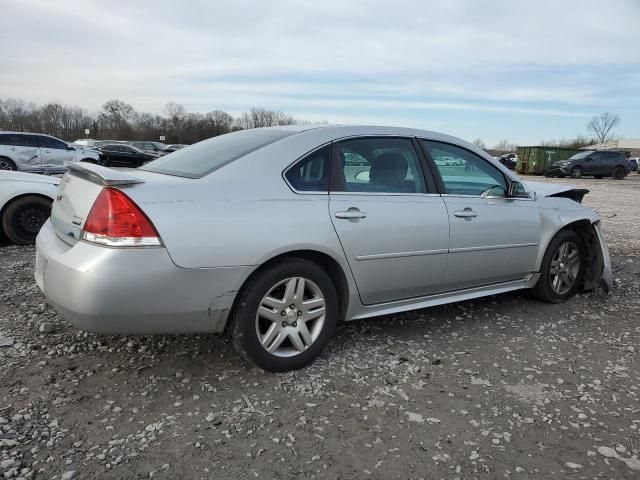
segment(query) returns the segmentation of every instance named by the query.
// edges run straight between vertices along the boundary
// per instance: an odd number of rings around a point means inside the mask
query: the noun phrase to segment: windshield
[[[295,133],[290,131],[272,130],[244,130],[215,137],[176,151],[144,165],[141,169],[153,172],[190,178],[200,178],[229,163],[250,153]]]
[[[574,155],[569,158],[568,160],[575,160],[584,158],[588,156],[594,152],[592,151],[584,151],[586,152],[581,152]]]

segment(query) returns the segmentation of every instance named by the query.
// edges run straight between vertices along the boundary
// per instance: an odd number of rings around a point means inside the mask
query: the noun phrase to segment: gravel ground
[[[546,305],[517,293],[343,325],[321,359],[305,370],[284,374],[267,374],[241,361],[225,338],[206,336],[111,337],[90,335],[70,328],[46,303],[33,281],[34,249],[0,244],[0,473],[6,478],[256,478],[279,479],[308,478],[352,479],[485,478],[630,478],[640,475],[640,379],[638,354],[640,334],[640,226],[637,209],[640,198],[640,176],[634,174],[624,180],[560,180],[592,189],[584,202],[600,211],[614,262],[616,285],[611,295],[585,294],[563,305]]]

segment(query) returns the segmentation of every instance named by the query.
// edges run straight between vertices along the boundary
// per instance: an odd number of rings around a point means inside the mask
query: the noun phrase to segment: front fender
[[[583,239],[589,250],[589,257],[590,262],[583,286],[585,290],[592,290],[600,285],[608,292],[612,286],[612,275],[611,262],[608,248],[600,227],[600,218],[594,211],[576,204],[573,200],[561,198],[554,198],[553,201],[563,205],[540,209],[541,221],[541,232],[540,247],[536,261],[536,272],[540,271],[542,260],[550,242],[559,231],[566,228],[574,229]]]

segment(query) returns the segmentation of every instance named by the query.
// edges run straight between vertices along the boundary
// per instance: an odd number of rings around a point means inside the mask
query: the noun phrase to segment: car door
[[[437,179],[450,221],[450,240],[449,255],[443,283],[448,291],[493,284],[521,279],[535,270],[540,234],[540,217],[537,205],[529,198],[507,198],[508,180],[504,173],[489,161],[464,148],[446,143],[422,139],[421,143],[429,160],[439,175]],[[454,158],[454,162],[442,161],[445,157]]]
[[[603,170],[602,163],[602,157],[600,153],[594,152],[585,158],[582,163],[583,169],[583,175],[596,175],[601,174]]]
[[[72,147],[70,148],[66,143],[52,137],[41,135],[36,135],[40,149],[43,170],[50,171],[56,171],[61,172],[66,170],[69,164],[75,160],[75,151]]]
[[[449,220],[443,200],[435,190],[433,179],[424,175],[424,166],[413,139],[393,137],[363,137],[334,142],[331,186],[329,198],[329,213],[356,282],[361,300],[367,305],[428,295],[440,291],[447,258],[449,242]]]
[[[604,175],[611,176],[616,166],[616,161],[620,155],[616,152],[600,152],[601,160],[600,165],[599,174]]]
[[[0,134],[0,147],[3,156],[10,160],[10,162],[5,161],[1,162],[3,168],[13,168],[12,162],[18,171],[33,172],[41,170],[41,161],[40,150],[33,135],[17,133]]]

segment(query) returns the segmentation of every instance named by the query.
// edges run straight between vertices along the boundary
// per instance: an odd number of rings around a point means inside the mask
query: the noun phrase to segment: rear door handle
[[[461,218],[472,218],[477,217],[477,213],[472,210],[472,209],[467,207],[463,210],[454,212],[454,216]]]
[[[361,219],[366,218],[366,213],[359,210],[359,209],[353,207],[345,211],[339,211],[334,214],[336,218],[343,219]]]

